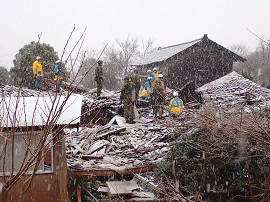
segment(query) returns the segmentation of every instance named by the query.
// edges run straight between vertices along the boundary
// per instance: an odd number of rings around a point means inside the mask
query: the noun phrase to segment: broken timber
[[[99,170],[90,169],[92,170],[77,170],[68,168],[69,172],[70,173],[74,175],[79,175],[100,177],[107,176],[112,176],[118,174],[116,171],[110,169],[104,170],[106,169],[102,170],[98,169]],[[131,168],[127,169],[122,172],[123,175],[127,175],[139,173],[150,171],[154,170],[154,166],[143,166],[145,167],[141,167]]]

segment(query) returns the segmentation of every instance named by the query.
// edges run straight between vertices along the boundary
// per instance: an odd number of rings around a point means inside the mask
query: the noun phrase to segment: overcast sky
[[[235,44],[244,44],[253,51],[258,44],[258,39],[248,31],[248,29],[260,37],[270,38],[270,0],[75,0],[1,0],[0,23],[1,27],[0,38],[0,66],[4,66],[8,69],[13,66],[12,61],[17,51],[25,45],[38,40],[38,34],[42,33],[40,42],[50,44],[58,53],[61,56],[67,40],[74,26],[76,27],[73,37],[68,46],[70,47],[74,46],[86,27],[86,36],[83,45],[83,49],[87,50],[95,49],[101,51],[105,44],[115,42],[115,39],[125,40],[129,34],[134,37],[141,37],[146,41],[150,38],[155,39],[155,45],[163,47],[182,43],[194,40],[200,38],[205,34],[212,40],[225,47],[229,47]]]

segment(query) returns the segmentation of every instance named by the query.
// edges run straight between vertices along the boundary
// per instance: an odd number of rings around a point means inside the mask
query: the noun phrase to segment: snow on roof
[[[49,96],[54,93],[53,91],[49,92],[50,91],[38,91],[25,88],[21,88],[13,86],[7,85],[0,85],[0,98],[3,97],[15,97],[19,96],[26,97],[31,97],[36,96],[34,97],[45,96]]]
[[[48,120],[52,120],[59,110],[63,107],[60,115],[55,124],[74,124],[80,122],[81,111],[82,101],[82,95],[72,94],[67,100],[65,95],[56,94],[51,92],[51,94],[45,91],[43,92],[33,91],[35,90],[24,89],[8,86],[0,86],[0,127],[8,127],[31,126],[41,126],[46,124]],[[52,111],[54,113],[49,113]]]
[[[250,80],[245,78],[241,75],[234,71],[229,74],[216,80],[206,84],[196,89],[196,92],[202,92],[202,98],[206,101],[214,100],[221,105],[232,105],[244,103],[250,103],[254,104],[255,103],[260,106],[266,106],[270,104],[270,90]]]
[[[200,87],[195,90],[198,92],[200,92],[208,90],[214,88],[218,88],[218,86],[221,86],[227,83],[229,83],[233,80],[241,80],[245,79],[244,80],[246,79],[241,75],[234,71],[220,78],[215,80]]]
[[[203,39],[201,38],[199,39],[188,42],[176,45],[160,48],[152,53],[141,59],[131,64],[133,66],[150,64],[155,62],[159,62],[163,61],[184,50],[201,41]]]

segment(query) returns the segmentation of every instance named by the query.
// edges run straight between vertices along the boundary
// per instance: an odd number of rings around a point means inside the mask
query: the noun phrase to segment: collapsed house
[[[171,140],[175,129],[186,126],[184,116],[179,119],[171,119],[165,110],[164,120],[153,119],[151,108],[144,108],[138,109],[135,124],[127,124],[121,114],[121,107],[119,101],[119,92],[103,91],[100,97],[96,98],[95,89],[82,94],[81,100],[79,105],[74,105],[75,112],[67,109],[64,115],[56,125],[62,128],[61,133],[63,138],[59,139],[57,135],[53,136],[53,143],[49,155],[45,152],[43,157],[44,159],[33,181],[29,190],[25,196],[40,199],[41,194],[48,194],[43,190],[49,190],[52,200],[60,196],[66,196],[66,176],[68,172],[77,177],[84,176],[90,181],[101,178],[106,179],[104,183],[95,191],[113,196],[124,196],[128,195],[133,200],[141,200],[154,201],[154,196],[147,192],[143,192],[141,188],[134,179],[145,180],[142,176],[137,174],[153,170],[158,163],[162,161],[166,153],[170,152]],[[235,72],[233,72],[227,75],[196,89],[196,93],[200,95],[205,103],[212,102],[227,109],[231,107],[233,108],[237,105],[250,105],[258,107],[267,107],[269,103],[270,90],[260,86]],[[19,106],[25,106],[23,111],[33,112],[33,108],[29,108],[23,103],[31,103],[32,107],[36,105],[26,99],[34,98],[36,102],[38,98],[47,101],[39,102],[38,106],[49,106],[47,96],[51,101],[55,93],[45,92],[39,92],[7,86],[1,86],[2,108],[7,109],[7,103],[12,103],[3,98],[22,97],[22,102]],[[38,136],[44,129],[44,119],[40,119],[38,123],[18,124],[16,128],[20,128],[16,135],[21,137],[19,146],[23,148],[22,144],[27,134],[33,134],[26,128],[35,125],[34,132]],[[1,126],[2,132],[0,138],[2,143],[11,132],[11,126],[2,119]],[[11,192],[12,196],[16,195],[18,188],[27,177],[27,175],[21,178],[22,183],[18,183]],[[9,174],[10,164],[6,164],[5,172],[0,179],[3,184],[4,175]],[[17,162],[15,168],[18,169],[19,163],[21,157],[17,156],[14,160]],[[67,122],[71,113],[73,121]],[[71,99],[67,106],[72,104],[74,100]],[[1,110],[1,118],[6,113]],[[110,176],[116,180],[109,180]],[[74,116],[81,117],[75,120]],[[80,128],[78,128],[78,120],[80,123]],[[39,112],[41,118],[43,113]],[[8,149],[7,153],[12,152]]]
[[[87,176],[92,180],[101,177],[106,177],[106,182],[101,184],[97,190],[91,190],[97,193],[102,193],[113,196],[124,196],[129,195],[131,200],[142,200],[151,201],[155,200],[154,196],[147,193],[143,196],[135,198],[139,194],[138,190],[142,190],[140,186],[136,183],[136,179],[142,179],[141,173],[153,170],[158,163],[162,161],[171,148],[171,139],[176,129],[186,127],[185,116],[180,119],[172,119],[165,115],[165,120],[159,120],[153,119],[151,112],[151,108],[139,109],[139,116],[136,120],[136,124],[126,124],[119,112],[119,93],[103,91],[102,97],[96,98],[94,93],[90,92],[84,94],[82,115],[82,120],[95,120],[90,124],[91,128],[85,127],[78,131],[74,130],[66,130],[67,160],[69,172],[76,176]],[[205,85],[200,88],[196,89],[196,93],[201,96],[205,103],[212,102],[226,109],[247,105],[255,107],[266,107],[269,103],[269,90],[247,79],[235,72],[233,72]],[[108,180],[111,176],[114,176],[114,180]],[[119,181],[115,180],[122,179]]]
[[[42,138],[46,137],[48,144],[44,149],[36,152],[40,154],[41,160],[33,161],[32,165],[38,164],[38,169],[34,171],[35,165],[22,174],[19,180],[9,192],[9,197],[16,201],[24,197],[25,201],[41,200],[41,198],[48,200],[48,191],[50,195],[50,200],[67,201],[67,171],[75,176],[88,176],[90,181],[99,177],[120,176],[124,179],[128,179],[127,183],[131,183],[131,187],[135,186],[134,182],[129,181],[136,174],[152,170],[157,163],[161,161],[164,154],[169,151],[169,136],[176,124],[171,121],[154,121],[151,116],[151,109],[137,113],[136,124],[126,124],[124,118],[120,116],[121,110],[119,103],[119,93],[103,91],[101,97],[97,98],[94,90],[82,95],[71,94],[66,101],[67,91],[57,95],[52,91],[37,91],[9,86],[1,86],[1,124],[0,147],[2,155],[0,160],[2,164],[0,180],[2,189],[7,182],[6,176],[18,174],[27,151],[34,153]],[[17,195],[19,191],[30,176],[34,176],[27,191],[22,195]],[[107,188],[112,187],[106,192],[115,195],[120,193],[113,193],[115,186],[122,186],[120,182],[108,182]],[[62,112],[56,122],[52,122],[54,115],[50,118],[50,111],[56,112],[63,106]],[[147,193],[137,192],[128,189],[121,194],[130,194],[140,198]],[[34,139],[29,148],[29,139]],[[10,141],[15,137],[15,142]],[[11,166],[13,161],[16,166]],[[104,192],[104,187],[99,188]],[[148,200],[154,200],[151,196]],[[65,100],[65,105],[61,106]]]
[[[170,138],[176,126],[181,128],[182,120],[174,120],[168,117],[168,112],[163,113],[166,120],[154,120],[151,108],[140,108],[136,114],[135,124],[127,124],[122,116],[121,107],[119,101],[120,93],[103,90],[101,96],[97,98],[94,90],[83,94],[82,116],[81,119],[85,127],[81,127],[79,131],[69,129],[65,130],[66,135],[67,159],[69,173],[71,173],[75,176],[87,176],[90,180],[99,179],[105,179],[114,178],[115,180],[107,180],[106,185],[102,184],[96,192],[101,192],[105,194],[121,196],[129,195],[134,200],[140,192],[134,192],[127,188],[126,191],[115,192],[115,190],[120,190],[121,183],[127,183],[126,186],[134,176],[141,179],[141,176],[136,175],[142,173],[153,170],[163,158],[166,153],[170,151]],[[151,197],[146,200],[152,201],[155,198]],[[130,186],[133,187],[135,182],[132,182]],[[122,182],[114,181],[118,179]]]
[[[254,109],[259,110],[269,108],[270,104],[270,89],[263,87],[258,84],[253,82],[234,71],[216,80],[206,84],[196,89],[196,93],[200,96],[205,103],[212,103],[225,109],[229,109],[243,107],[248,111],[251,106]]]
[[[138,68],[141,75],[147,75],[146,71],[155,67],[164,74],[165,84],[168,88],[179,90],[179,95],[183,100],[186,103],[190,101],[194,101],[198,97],[195,97],[195,89],[203,85],[226,75],[232,71],[233,63],[239,61],[243,62],[247,59],[245,59],[215,42],[209,39],[206,33],[203,37],[192,41],[176,45],[160,48],[152,53],[137,61],[131,64],[134,67]]]

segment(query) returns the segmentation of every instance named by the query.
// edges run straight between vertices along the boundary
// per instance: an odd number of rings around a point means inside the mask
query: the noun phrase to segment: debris
[[[132,195],[133,191],[137,190],[141,189],[140,188],[134,180],[130,180],[132,181],[107,181],[106,184],[108,188],[108,191],[110,195]]]

